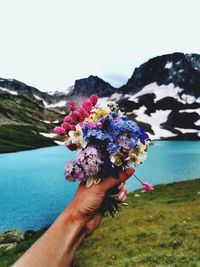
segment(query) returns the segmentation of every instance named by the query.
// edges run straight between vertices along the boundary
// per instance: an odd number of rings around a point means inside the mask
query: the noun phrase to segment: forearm
[[[25,253],[13,267],[63,267],[70,266],[72,260],[75,252],[81,242],[85,236],[85,222],[83,219],[76,216],[70,206],[58,217],[58,219],[54,223],[38,241]]]

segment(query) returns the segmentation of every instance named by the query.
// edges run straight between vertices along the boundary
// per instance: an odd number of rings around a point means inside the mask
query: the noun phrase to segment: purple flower
[[[85,175],[82,168],[81,167],[80,163],[78,161],[72,160],[68,162],[65,166],[64,173],[64,177],[65,175],[66,180],[73,182],[78,181],[76,180],[81,181],[85,181]]]
[[[101,155],[94,146],[89,146],[86,148],[81,150],[78,154],[78,159],[83,169],[86,176],[87,177],[96,175],[100,170],[100,167],[103,162],[101,159],[102,157]]]

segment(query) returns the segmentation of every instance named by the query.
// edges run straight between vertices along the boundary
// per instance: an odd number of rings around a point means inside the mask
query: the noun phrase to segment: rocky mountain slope
[[[48,146],[55,145],[55,142],[50,138],[54,135],[46,133],[52,132],[53,126],[62,118],[61,114],[53,110],[49,110],[42,105],[40,105],[40,101],[36,101],[30,97],[24,96],[23,93],[18,95],[17,91],[12,90],[0,87],[0,152],[7,152],[16,151]]]
[[[124,86],[119,89],[123,91],[120,100],[121,107],[134,115],[137,120],[149,124],[149,132],[152,129],[151,135],[152,139],[166,138],[181,139],[200,139],[200,55],[194,54],[189,54],[175,53],[154,58],[145,63],[135,70],[132,76]]]
[[[100,98],[100,105],[104,104],[108,100],[113,100],[119,103],[120,107],[141,124],[145,125],[146,129],[149,133],[152,139],[200,139],[200,55],[192,54],[175,53],[157,57],[150,60],[134,70],[133,74],[126,84],[119,88],[115,88],[98,77],[92,75],[87,78],[76,80],[74,85],[61,91],[42,92],[35,88],[27,85],[19,81],[10,79],[0,79],[0,125],[27,125],[37,127],[42,131],[47,133],[52,130],[53,126],[63,117],[62,113],[66,111],[66,105],[69,101],[74,100],[79,103],[85,98],[93,94],[97,94]]]

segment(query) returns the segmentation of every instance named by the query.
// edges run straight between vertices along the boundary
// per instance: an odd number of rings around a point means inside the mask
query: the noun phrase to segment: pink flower
[[[92,95],[90,98],[90,101],[94,107],[97,103],[98,99],[99,98],[95,95]]]
[[[68,115],[64,118],[64,122],[72,123],[70,122],[72,122],[72,117],[69,115]]]
[[[148,183],[144,182],[146,183],[142,183],[142,186],[145,191],[150,191],[154,189],[152,185]]]
[[[70,115],[72,119],[73,122],[78,122],[79,120],[79,113],[75,111],[73,112],[71,112]]]
[[[59,135],[63,135],[67,132],[66,131],[63,127],[55,127],[54,129],[54,133]]]
[[[93,129],[91,128],[96,128],[96,123],[94,122],[88,122],[87,125],[88,128]]]
[[[70,130],[75,131],[76,129],[75,125],[70,125]]]
[[[79,114],[82,118],[86,119],[85,118],[89,116],[89,112],[84,108],[81,107],[79,110]]]
[[[88,111],[91,111],[92,107],[92,103],[88,100],[89,101],[83,101],[82,106],[82,107]]]
[[[102,128],[102,123],[98,121],[96,124],[96,125],[98,128]]]
[[[69,105],[68,110],[71,111],[75,111],[76,109],[76,104],[73,102],[72,101]]]
[[[61,124],[61,128],[62,127],[67,131],[65,132],[70,132],[68,131],[72,130],[72,126],[74,126],[67,122],[63,122],[65,123]],[[75,126],[74,127],[75,129]]]

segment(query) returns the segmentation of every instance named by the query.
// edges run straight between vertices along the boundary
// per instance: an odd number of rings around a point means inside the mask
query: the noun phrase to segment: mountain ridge
[[[22,82],[12,79],[0,79],[0,125],[7,124],[25,124],[37,126],[38,125],[47,132],[52,130],[56,124],[55,121],[59,121],[67,111],[66,104],[73,100],[79,103],[92,94],[97,94],[99,97],[100,106],[110,100],[117,102],[122,110],[128,113],[130,117],[146,127],[147,131],[152,139],[169,139],[200,140],[200,55],[194,54],[173,53],[153,58],[144,63],[133,71],[132,75],[125,85],[116,88],[97,76],[90,75],[89,77],[76,80],[74,85],[62,91],[43,92]],[[26,103],[24,117],[20,115],[21,110],[20,105],[22,105]],[[38,112],[35,113],[29,109],[29,105]],[[46,125],[49,124],[47,128],[42,125]]]

